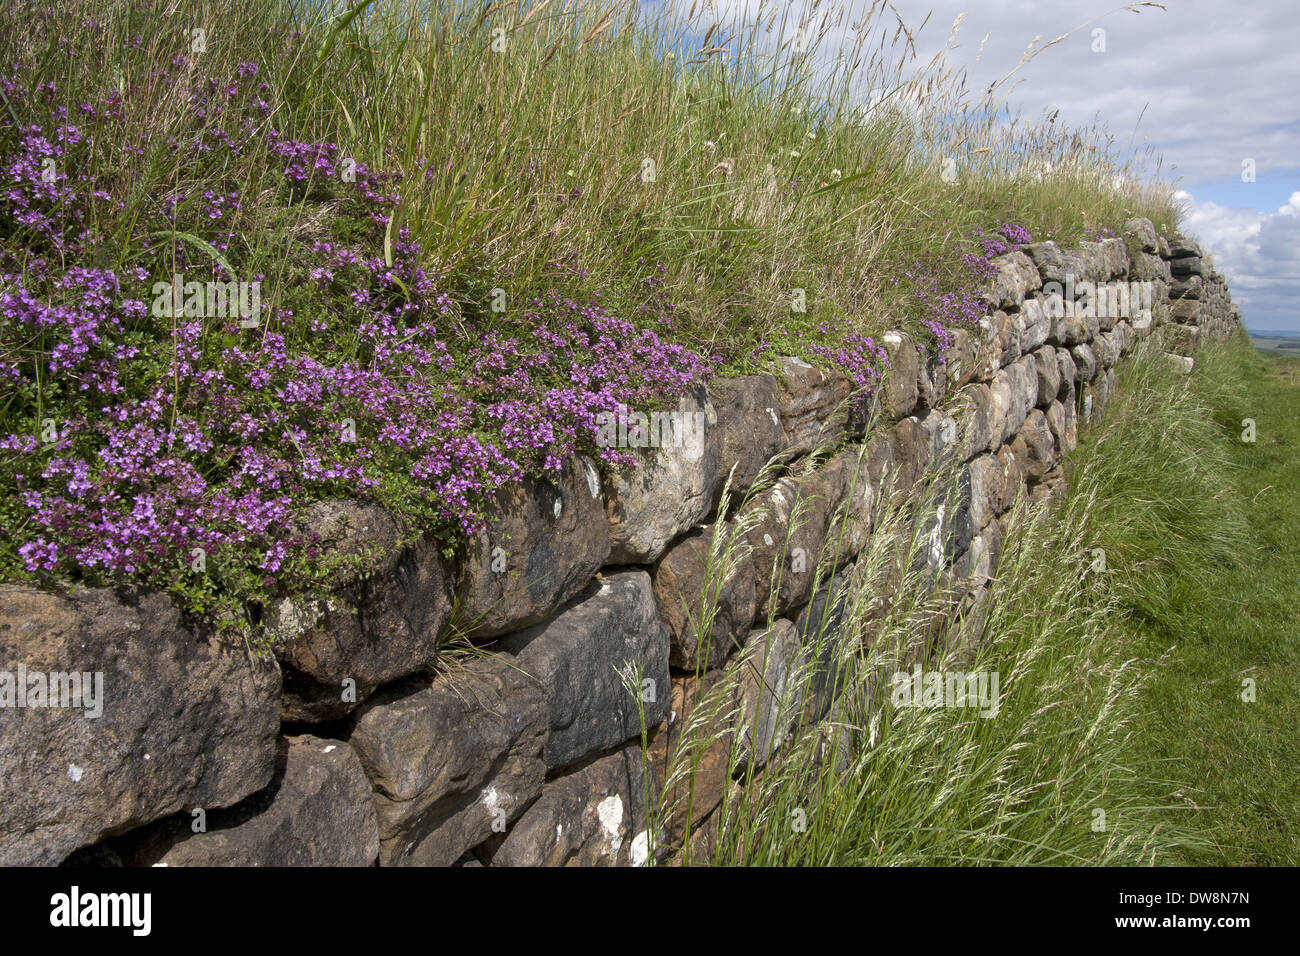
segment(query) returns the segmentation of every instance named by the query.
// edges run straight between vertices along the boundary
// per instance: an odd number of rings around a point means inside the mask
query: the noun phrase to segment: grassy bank
[[[1199,836],[1195,843],[1170,849],[1160,862],[1208,865],[1295,865],[1300,862],[1300,798],[1295,783],[1300,764],[1300,633],[1296,609],[1300,596],[1300,455],[1300,359],[1255,354],[1243,340],[1233,348],[1212,351],[1199,361],[1192,385],[1214,429],[1212,448],[1196,447],[1199,456],[1211,451],[1226,463],[1217,481],[1192,482],[1201,499],[1193,502],[1178,481],[1188,473],[1172,468],[1158,479],[1167,497],[1191,516],[1187,532],[1177,538],[1191,542],[1185,551],[1164,548],[1164,538],[1132,536],[1126,553],[1148,571],[1133,589],[1136,628],[1152,653],[1169,648],[1168,661],[1154,674],[1134,740],[1133,761],[1165,768],[1165,795],[1189,809],[1177,816]],[[1243,441],[1247,418],[1255,423],[1254,442]],[[1155,535],[1164,528],[1148,522],[1144,530]]]
[[[744,22],[713,22],[705,6],[534,2],[489,5],[413,0],[344,6],[283,0],[61,1],[0,7],[0,155],[10,183],[0,194],[0,573],[5,579],[147,586],[172,591],[194,612],[253,622],[257,606],[322,574],[321,557],[298,522],[306,502],[343,495],[377,500],[454,550],[478,527],[494,491],[525,476],[552,473],[576,450],[624,468],[628,457],[596,445],[597,416],[618,407],[658,408],[715,371],[766,368],[782,353],[841,367],[868,393],[887,370],[874,335],[897,326],[941,345],[949,329],[972,321],[989,257],[1028,239],[1090,237],[1137,214],[1171,227],[1177,210],[1167,187],[1142,185],[1103,130],[1067,130],[1052,118],[1011,123],[1001,98],[1016,70],[988,91],[969,91],[944,61],[918,62],[913,37],[885,7],[854,27],[834,4],[795,24],[781,4],[762,5]]]
[[[798,731],[789,751],[743,780],[688,853],[691,862],[773,864],[1184,864],[1293,863],[1297,860],[1296,727],[1300,642],[1294,631],[1299,553],[1294,495],[1300,465],[1291,453],[1300,427],[1298,364],[1257,356],[1243,338],[1203,351],[1193,376],[1179,375],[1157,354],[1127,364],[1103,426],[1093,431],[1069,461],[1070,491],[1054,512],[1039,516],[1016,512],[987,602],[977,613],[957,613],[925,568],[926,537],[905,520],[885,521],[864,559],[868,569],[844,590],[846,625],[870,650],[846,650],[838,664],[848,691],[831,724],[835,731]],[[892,696],[892,675],[919,660],[931,671],[998,673],[1002,701],[994,714],[972,707],[908,708]],[[901,548],[908,568],[883,619],[870,598]],[[682,747],[681,774],[707,750],[704,731],[695,746]],[[1245,418],[1256,420],[1256,442],[1241,440]],[[1254,680],[1254,702],[1242,700],[1246,677]],[[733,747],[732,766],[745,766],[744,747]]]

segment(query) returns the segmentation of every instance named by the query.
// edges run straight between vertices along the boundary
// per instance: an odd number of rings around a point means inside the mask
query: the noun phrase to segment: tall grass
[[[1104,129],[1067,130],[1051,116],[1034,123],[1006,113],[1007,82],[976,94],[944,59],[917,61],[915,24],[905,27],[889,4],[876,4],[856,21],[848,4],[813,4],[801,23],[784,4],[762,2],[742,19],[716,19],[708,3],[505,2],[491,5],[415,0],[334,5],[296,0],[178,0],[168,3],[60,0],[38,10],[7,3],[0,56],[34,66],[31,84],[50,83],[71,114],[115,86],[123,89],[122,141],[94,143],[100,164],[117,177],[104,188],[129,197],[112,226],[119,245],[105,254],[123,262],[140,241],[145,197],[159,191],[192,197],[211,187],[258,196],[269,157],[256,145],[237,162],[178,149],[190,121],[184,88],[149,79],[180,55],[187,70],[220,86],[251,61],[268,107],[262,126],[302,139],[336,142],[342,155],[401,176],[401,201],[390,232],[407,225],[460,308],[479,313],[493,288],[505,288],[511,309],[561,280],[602,293],[629,315],[660,294],[677,306],[679,338],[693,347],[743,365],[762,342],[801,352],[805,341],[908,324],[916,308],[897,277],[918,262],[941,273],[951,271],[974,228],[1015,220],[1039,235],[1069,239],[1140,214],[1169,227],[1177,214],[1167,188],[1143,182]],[[286,281],[287,234],[327,233],[330,209],[305,197],[290,207],[246,205],[229,256],[239,274],[262,273]],[[793,288],[806,289],[808,313],[791,313]],[[204,52],[194,53],[194,30],[204,30]],[[960,36],[958,17],[945,52]]]
[[[888,497],[867,549],[838,588],[842,617],[827,613],[785,689],[769,688],[789,716],[784,746],[760,769],[735,733],[706,712],[686,718],[659,812],[668,856],[683,863],[779,865],[1020,864],[1151,864],[1201,844],[1180,794],[1180,767],[1145,760],[1135,734],[1147,724],[1148,687],[1167,649],[1148,640],[1146,622],[1177,607],[1170,590],[1209,586],[1223,563],[1242,553],[1245,531],[1232,501],[1232,467],[1199,381],[1175,373],[1157,352],[1144,351],[1123,370],[1116,396],[1070,466],[1070,488],[1053,507],[1020,501],[1005,520],[1002,553],[992,580],[972,598],[936,568],[931,552],[937,509],[951,510],[951,480],[941,470],[914,511]],[[911,707],[892,693],[892,676],[919,666],[925,671],[997,673],[1001,692],[996,714],[962,707]],[[712,815],[689,815],[681,804],[703,755],[721,746],[728,755],[726,798]],[[805,720],[827,642],[833,642],[841,693],[826,723]],[[712,690],[714,709],[735,703],[743,669],[736,668]],[[1204,372],[1214,394],[1233,389],[1215,369],[1226,359],[1207,351]],[[693,835],[682,834],[688,815]]]
[[[1167,186],[1143,179],[1103,129],[1067,130],[1051,116],[1033,124],[1007,114],[1005,96],[1020,64],[1051,49],[1035,46],[987,92],[972,91],[944,58],[961,33],[959,17],[940,57],[918,61],[916,31],[883,2],[856,16],[848,5],[759,3],[720,21],[705,2],[388,0],[337,5],[310,0],[59,0],[36,7],[11,0],[0,7],[0,147],[15,187],[0,194],[0,290],[10,322],[0,325],[0,568],[6,578],[53,578],[167,588],[196,613],[252,622],[276,592],[320,583],[319,559],[294,523],[306,502],[340,496],[374,499],[453,550],[478,529],[495,492],[527,475],[552,475],[577,451],[622,468],[630,458],[596,445],[594,418],[614,405],[669,405],[690,383],[715,372],[772,369],[781,354],[842,366],[865,391],[877,386],[885,352],[870,336],[906,327],[933,343],[977,308],[972,276],[990,255],[979,230],[1071,240],[1139,214],[1171,227],[1177,212]],[[155,286],[176,276],[259,283],[262,312],[251,328],[167,309]]]

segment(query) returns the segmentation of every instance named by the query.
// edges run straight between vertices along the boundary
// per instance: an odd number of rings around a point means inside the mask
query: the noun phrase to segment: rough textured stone
[[[1115,382],[1115,370],[1111,368],[1099,373],[1095,383],[1096,393],[1096,409],[1094,415],[1094,422],[1101,418],[1109,402],[1109,398],[1113,394]]]
[[[1033,482],[1040,481],[1043,477],[1056,463],[1055,442],[1045,415],[1041,410],[1035,409],[1029,415],[1016,440],[1018,454],[1022,465],[1022,472],[1026,480]]]
[[[911,414],[917,406],[919,395],[919,362],[915,343],[910,336],[899,332],[889,331],[882,338],[882,345],[887,353],[889,361],[883,393],[883,413],[890,420],[896,420]]]
[[[778,382],[773,375],[752,375],[739,377],[714,379],[708,386],[708,393],[717,417],[717,426],[710,436],[717,444],[717,473],[711,495],[710,514],[718,507],[724,487],[730,480],[729,495],[732,509],[738,506],[764,466],[786,447],[786,434],[781,421],[781,397]]]
[[[1115,366],[1119,360],[1121,351],[1119,341],[1113,331],[1101,333],[1094,341],[1093,345],[1096,359],[1102,369],[1109,369]]]
[[[926,410],[938,408],[943,404],[948,394],[948,370],[943,361],[943,356],[936,351],[928,350],[919,365],[918,386],[919,392],[918,409]]]
[[[1052,242],[1042,242],[1028,246],[1025,250],[1037,267],[1044,285],[1055,282],[1062,286],[1100,277],[1098,273],[1102,262],[1099,248],[1091,254],[1085,249],[1062,251]]]
[[[1095,378],[1098,368],[1098,364],[1095,354],[1090,346],[1086,344],[1080,344],[1073,347],[1071,353],[1077,368],[1079,377],[1082,381],[1090,382]]]
[[[844,643],[848,638],[843,629],[850,599],[848,588],[849,571],[838,574],[816,591],[812,599],[800,612],[795,621],[795,630],[803,650],[803,659],[809,671],[808,684],[801,720],[811,722],[823,718],[844,683],[840,665]]]
[[[1142,251],[1150,254],[1158,252],[1158,241],[1155,228],[1149,219],[1141,218],[1134,218],[1129,220],[1124,224],[1123,231],[1137,240]]]
[[[403,549],[399,525],[387,511],[376,505],[350,500],[331,500],[310,504],[303,522],[302,536],[319,541],[318,549],[340,563],[330,582],[329,596],[292,596],[272,603],[267,611],[267,623],[284,675],[283,715],[285,720],[310,722],[336,719],[351,711],[377,687],[431,666],[436,660],[441,632],[449,619],[453,602],[452,575],[435,544],[425,538]],[[355,682],[355,693],[344,699],[344,680]]]
[[[1124,240],[1119,238],[1108,238],[1101,241],[1101,250],[1107,279],[1116,279],[1127,275],[1130,268],[1130,256]]]
[[[1200,330],[1198,326],[1173,324],[1165,327],[1164,334],[1165,349],[1174,354],[1189,357],[1194,356],[1197,348]]]
[[[830,472],[843,476],[840,484],[843,490],[839,507],[832,515],[828,526],[826,547],[829,553],[834,554],[841,565],[859,553],[866,545],[870,536],[878,503],[882,470],[886,465],[873,450],[859,445],[848,445],[825,466]]]
[[[1025,246],[1025,252],[1035,264],[1039,270],[1043,281],[1062,281],[1061,275],[1064,264],[1064,258],[1060,249],[1054,241],[1044,241]]]
[[[998,444],[1008,442],[1023,424],[1029,412],[1036,404],[1038,379],[1036,363],[1032,357],[1026,357],[996,373],[992,387],[994,406],[994,430]]]
[[[1055,399],[1060,389],[1061,369],[1055,349],[1049,346],[1039,349],[1031,354],[1034,360],[1037,377],[1037,407],[1045,407]]]
[[[996,509],[999,515],[1013,506],[1023,483],[1023,463],[1012,445],[1004,445],[996,455],[1002,474],[999,496]]]
[[[449,865],[515,817],[541,792],[547,769],[542,755],[550,722],[543,688],[504,657],[495,655],[474,659],[462,669],[439,675],[430,686],[403,694],[397,689],[380,693],[359,712],[350,740],[372,784],[381,842],[380,860],[383,865]]]
[[[1145,253],[1138,253],[1133,262],[1130,275],[1131,279],[1142,281],[1162,280],[1169,283],[1172,274],[1168,262],[1159,256]]]
[[[1075,281],[1104,282],[1109,278],[1108,267],[1105,250],[1101,242],[1095,241],[1081,241],[1077,252],[1085,265],[1082,274],[1075,274]]]
[[[1199,257],[1175,258],[1170,261],[1170,270],[1175,279],[1175,286],[1179,277],[1203,276],[1205,270],[1204,261]]]
[[[1056,341],[1065,346],[1071,346],[1084,343],[1090,340],[1092,334],[1089,328],[1088,323],[1081,311],[1074,308],[1072,304],[1067,303],[1068,307],[1066,313],[1061,320],[1060,334],[1055,337]]]
[[[725,526],[720,530],[711,525],[691,532],[671,548],[654,569],[653,591],[659,612],[671,636],[670,662],[672,666],[693,671],[702,665],[707,668],[719,667],[732,650],[743,644],[757,611],[756,580],[753,562],[742,539],[731,543],[735,531]],[[712,612],[706,641],[700,641],[702,601],[707,594]],[[717,534],[719,553],[715,567],[710,568],[710,552]]]
[[[977,384],[964,389],[958,400],[957,406],[959,426],[964,442],[964,457],[968,460],[983,452],[992,450],[1000,439],[1000,429],[995,433],[996,411],[992,390],[987,385]]]
[[[763,766],[784,740],[800,711],[800,703],[795,694],[794,680],[800,659],[801,645],[794,624],[780,617],[767,629],[754,629],[741,655],[732,665],[737,671],[736,701],[739,712],[737,727],[739,741],[737,745],[742,764],[752,762],[755,767]]]
[[[1171,317],[1174,322],[1181,324],[1198,325],[1203,321],[1205,314],[1205,309],[1199,301],[1188,299],[1182,299],[1173,303],[1171,311]]]
[[[743,512],[761,515],[747,534],[752,551],[757,583],[758,608],[756,618],[764,618],[769,612],[781,614],[806,602],[811,594],[814,573],[821,559],[831,518],[843,497],[847,475],[844,466],[825,466],[800,476],[787,476],[752,501]]]
[[[610,479],[607,506],[610,550],[609,561],[616,564],[651,564],[660,557],[674,538],[706,517],[713,510],[715,489],[720,479],[718,442],[709,439],[718,422],[716,408],[701,386],[681,398],[673,417],[651,418],[648,426],[654,443],[635,468],[617,471]]]
[[[1121,357],[1131,353],[1137,341],[1137,337],[1131,324],[1127,320],[1122,320],[1117,323],[1114,331],[1120,350]]]
[[[1031,258],[1022,251],[1014,251],[991,259],[991,265],[998,271],[994,277],[989,298],[994,305],[1001,308],[1014,308],[1029,294],[1042,287],[1039,268]]]
[[[530,480],[499,491],[489,516],[489,529],[471,539],[461,570],[458,615],[474,638],[497,636],[541,620],[583,588],[610,555],[610,534],[600,491],[599,475],[594,464],[585,458],[568,459],[557,481]]]
[[[1046,343],[1051,332],[1051,320],[1039,299],[1031,298],[1025,300],[1021,306],[1021,332],[1020,347],[1026,353],[1031,352]]]
[[[1170,297],[1177,298],[1200,299],[1204,291],[1204,280],[1200,274],[1190,274],[1175,277],[1170,286]]]
[[[972,335],[964,329],[954,329],[949,331],[950,343],[943,355],[950,388],[960,388],[971,380],[977,369],[976,352],[976,341]]]
[[[540,797],[511,825],[503,841],[489,850],[491,866],[610,866],[643,865],[648,862],[652,844],[648,825],[647,790],[653,807],[658,797],[658,785],[652,774],[648,781],[640,748],[630,746],[547,783]]]
[[[903,493],[910,492],[926,475],[930,467],[931,437],[918,418],[912,416],[899,421],[890,432],[889,437],[893,450],[895,487]]]
[[[838,441],[845,433],[849,415],[848,400],[852,391],[852,382],[838,370],[823,371],[798,358],[784,356],[780,361],[782,376],[779,392],[779,417],[786,436],[786,444],[792,453],[806,453],[821,445]]]
[[[1067,405],[1059,401],[1054,401],[1048,408],[1046,412],[1046,420],[1057,447],[1057,454],[1062,455],[1074,449],[1078,437],[1072,433],[1073,423],[1073,414],[1067,415],[1067,407],[1071,414],[1073,410],[1073,403]]]
[[[356,754],[347,742],[304,735],[280,741],[275,777],[269,787],[228,810],[206,814],[206,832],[194,833],[192,815],[184,814],[142,836],[127,859],[134,865],[201,866],[371,866],[379,854],[379,837],[371,788]]]
[[[660,821],[665,842],[674,845],[680,844],[687,828],[706,818],[721,802],[731,784],[731,746],[733,733],[730,721],[734,707],[734,687],[721,682],[724,674],[720,669],[697,676],[693,674],[673,676],[669,718],[651,733],[647,761],[664,788],[663,811]]]
[[[656,726],[666,717],[668,705],[670,636],[655,607],[650,576],[643,571],[623,571],[602,576],[552,619],[503,639],[501,649],[515,655],[515,665],[538,680],[549,698],[550,732],[544,752],[548,769],[569,766],[640,735],[642,707],[646,726]],[[640,685],[629,687],[635,667],[640,664]]]
[[[969,548],[954,564],[954,572],[957,577],[966,580],[968,589],[973,590],[983,587],[991,581],[996,571],[1001,545],[1001,527],[997,521],[992,521],[982,533],[973,539]]]
[[[1056,396],[1063,399],[1073,394],[1074,385],[1078,378],[1078,368],[1070,351],[1065,348],[1058,348],[1056,352],[1060,374],[1060,386]]]
[[[998,362],[1000,367],[1013,363],[1021,356],[1021,339],[1022,335],[1021,316],[1018,311],[1006,312],[1000,310],[993,313],[992,321],[997,331]]]
[[[996,515],[999,504],[1004,496],[1003,484],[1005,479],[1003,468],[995,455],[985,454],[975,458],[968,463],[969,515],[973,533],[980,533]]]
[[[938,470],[954,462],[962,450],[959,440],[956,418],[944,411],[937,410],[929,412],[920,422],[929,439],[929,446],[927,458],[931,470]]]
[[[229,807],[266,786],[273,776],[280,704],[280,676],[273,660],[250,660],[245,647],[184,628],[174,604],[161,594],[146,594],[128,605],[106,589],[87,589],[70,596],[46,593],[27,586],[0,585],[0,668],[14,676],[0,688],[0,865],[54,865],[82,846],[185,809]],[[37,676],[66,672],[103,674],[98,687],[94,678],[70,707],[15,707],[17,692],[28,705],[49,698],[33,696]],[[19,688],[19,667],[25,668],[27,684]]]
[[[1203,251],[1199,244],[1195,241],[1182,236],[1175,235],[1166,237],[1167,249],[1162,249],[1161,253],[1163,257],[1168,259],[1199,258],[1203,257]]]

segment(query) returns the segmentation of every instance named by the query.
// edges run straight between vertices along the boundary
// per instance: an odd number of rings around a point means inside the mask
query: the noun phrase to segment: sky
[[[1132,13],[1115,0],[970,0],[892,0],[903,20],[914,27],[933,14],[915,41],[923,63],[946,44],[954,18],[966,13],[948,62],[965,69],[977,90],[1015,67],[1027,45],[1039,35],[1042,43],[1082,27],[1020,69],[1009,103],[1031,119],[1058,108],[1063,121],[1082,128],[1100,120],[1122,145],[1150,146],[1162,159],[1164,177],[1175,185],[1185,206],[1184,231],[1201,241],[1225,275],[1249,329],[1300,332],[1300,313],[1290,296],[1300,290],[1300,56],[1297,0],[1167,0]],[[757,0],[714,0],[723,20],[758,9]],[[793,0],[787,4],[793,15],[813,5]],[[849,0],[848,7],[866,11],[868,0]]]

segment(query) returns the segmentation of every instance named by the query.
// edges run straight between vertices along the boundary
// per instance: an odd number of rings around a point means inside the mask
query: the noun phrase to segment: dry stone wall
[[[1171,361],[1190,371],[1199,343],[1232,335],[1241,320],[1225,285],[1195,243],[1133,220],[1125,235],[1066,250],[1044,241],[1000,257],[980,327],[956,331],[944,354],[923,351],[903,332],[883,337],[891,361],[869,436],[845,375],[787,357],[779,373],[716,380],[681,398],[676,423],[688,439],[659,446],[641,467],[604,482],[593,461],[575,457],[555,481],[522,483],[499,496],[490,526],[452,563],[428,540],[400,549],[400,519],[359,501],[323,502],[310,508],[304,529],[341,554],[382,555],[368,573],[341,572],[328,599],[289,596],[264,612],[276,640],[274,661],[186,624],[167,598],[91,589],[62,596],[13,585],[0,587],[0,664],[35,675],[71,671],[103,678],[98,708],[0,707],[0,864],[624,865],[646,863],[653,844],[646,829],[677,734],[702,690],[731,668],[740,670],[730,715],[745,761],[761,767],[780,746],[796,718],[818,720],[832,708],[837,688],[821,660],[806,701],[782,707],[781,687],[812,650],[812,634],[839,609],[825,607],[833,588],[812,591],[818,561],[845,574],[871,537],[873,519],[887,488],[906,495],[946,456],[960,455],[961,507],[941,543],[942,561],[974,593],[994,574],[1005,515],[1019,494],[1040,499],[1062,486],[1061,460],[1105,410],[1120,359],[1154,334]],[[709,639],[695,637],[717,523],[743,522],[749,551],[714,592],[716,611]],[[705,819],[731,785],[725,753],[704,753],[696,776],[693,817]],[[440,661],[439,650],[453,626],[482,653]],[[684,822],[671,814],[661,822],[661,841],[681,840]],[[774,483],[745,495],[774,458]]]

